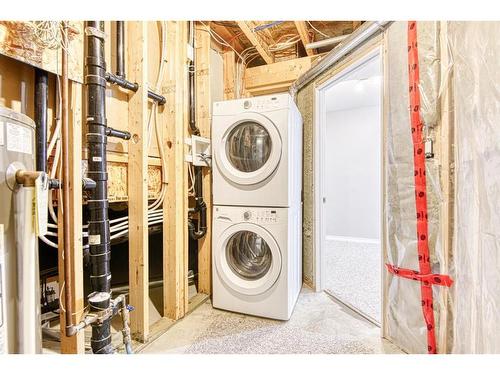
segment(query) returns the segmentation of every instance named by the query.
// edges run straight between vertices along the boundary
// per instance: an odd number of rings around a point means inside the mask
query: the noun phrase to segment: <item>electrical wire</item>
[[[164,221],[149,221],[152,219],[157,219],[163,215],[163,210],[158,209],[162,204],[165,198],[166,174],[166,164],[164,146],[161,141],[157,115],[158,109],[156,101],[152,106],[148,122],[148,148],[149,148],[152,135],[154,129],[160,156],[162,171],[162,186],[159,194],[157,198],[152,204],[148,206],[148,225],[152,225]],[[55,75],[57,80],[56,93],[57,98],[56,123],[54,131],[50,138],[47,153],[50,156],[55,147],[55,152],[53,162],[48,172],[49,177],[53,179],[60,175],[61,161],[61,115],[60,113],[62,106],[61,85],[58,70]],[[160,61],[160,65],[156,82],[153,88],[158,93],[164,76],[167,48],[167,32],[165,21],[161,21],[162,43]],[[120,234],[120,236],[114,235],[113,239],[128,234],[128,215],[116,219],[110,220],[110,231],[114,231],[124,229]],[[54,209],[52,197],[49,196],[49,210],[50,216],[55,224],[48,223],[48,228],[57,228],[57,216]],[[58,248],[58,244],[50,240],[44,236],[39,236],[41,241],[54,248]],[[58,202],[61,202],[62,191],[57,188]],[[57,237],[57,233],[52,232],[48,232],[46,236],[52,236]],[[83,237],[88,237],[88,231],[83,231]],[[82,228],[86,229],[89,225],[83,225]],[[59,67],[58,60],[56,62],[58,69]]]
[[[306,21],[311,27],[314,30],[318,33],[326,38],[330,38],[332,37],[322,32],[315,27],[313,25],[310,21]]]

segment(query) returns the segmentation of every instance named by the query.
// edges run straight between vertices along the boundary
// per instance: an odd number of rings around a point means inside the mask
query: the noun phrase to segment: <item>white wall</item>
[[[380,154],[380,125],[380,105],[372,105],[327,112],[326,170],[326,211],[326,236],[335,236],[363,238],[378,240],[380,235],[380,171],[381,167]]]

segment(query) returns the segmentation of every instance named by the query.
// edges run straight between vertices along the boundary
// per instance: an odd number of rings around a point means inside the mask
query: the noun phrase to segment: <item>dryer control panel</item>
[[[249,209],[243,213],[243,220],[248,222],[257,223],[255,224],[278,223],[278,217],[277,210],[273,209]]]
[[[243,108],[247,110],[253,109],[255,111],[262,111],[278,109],[283,108],[286,102],[286,100],[283,104],[283,99],[278,96],[265,96],[267,97],[247,99],[243,101]]]

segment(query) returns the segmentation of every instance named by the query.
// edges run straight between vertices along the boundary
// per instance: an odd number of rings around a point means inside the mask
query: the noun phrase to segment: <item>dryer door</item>
[[[276,127],[270,119],[263,115],[256,113],[249,112],[233,117],[229,117],[231,122],[226,131],[218,141],[217,165],[224,176],[235,183],[243,185],[249,185],[256,184],[264,180],[272,174],[277,167],[281,158],[282,148],[281,137]]]
[[[230,227],[224,231],[220,238],[217,249],[215,260],[217,271],[220,276],[229,287],[238,292],[247,295],[255,295],[262,294],[273,286],[278,279],[281,272],[282,264],[281,254],[277,243],[268,231],[257,225],[249,223],[240,223]]]

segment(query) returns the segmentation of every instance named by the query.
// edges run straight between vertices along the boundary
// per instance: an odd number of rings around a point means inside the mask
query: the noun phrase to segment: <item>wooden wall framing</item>
[[[163,217],[163,274],[164,278],[162,318],[152,325],[149,320],[148,227],[147,209],[148,203],[148,169],[160,167],[155,134],[149,151],[147,143],[147,124],[151,102],[147,97],[147,90],[152,84],[150,76],[156,75],[159,61],[161,36],[150,35],[160,22],[125,22],[126,34],[126,54],[127,80],[139,83],[139,90],[134,94],[115,86],[107,86],[106,104],[108,124],[117,129],[130,131],[133,136],[129,142],[111,137],[108,144],[108,161],[128,169],[123,183],[128,184],[127,189],[129,204],[129,261],[130,303],[134,308],[130,315],[133,337],[140,341],[146,341],[165,329],[175,320],[182,318],[188,311],[188,242],[187,221],[188,207],[186,147],[185,139],[188,134],[188,87],[187,64],[188,23],[184,21],[169,21],[163,23],[167,25],[167,54],[166,71],[159,93],[166,97],[167,103],[159,109],[158,117],[162,141],[165,146],[167,165],[167,176],[162,179],[166,187]],[[85,171],[81,163],[87,156],[83,125],[85,121],[85,104],[84,87],[80,82],[70,81],[70,126],[72,139],[70,160],[72,176],[71,207],[72,222],[71,230],[73,286],[75,322],[79,321],[84,311],[85,297],[83,288],[82,205],[81,177]],[[2,82],[0,89],[0,103],[15,110],[24,110],[29,116],[33,116],[33,97],[34,79],[33,68],[25,63],[0,56],[0,75]],[[208,32],[199,42],[199,56],[205,72],[201,78],[199,118],[202,135],[210,136],[210,107],[205,102],[210,99],[208,75],[210,40]],[[211,240],[208,236],[201,244],[200,261],[203,266],[201,288],[206,294],[211,292]],[[107,21],[105,25],[106,31],[106,58],[108,71],[115,72],[115,23]],[[84,332],[70,338],[65,338],[62,326],[61,353],[85,353]],[[55,113],[55,78],[51,75],[49,98],[49,123],[53,130]],[[83,76],[84,55],[82,49],[71,57],[81,61],[79,75]],[[205,173],[204,186],[208,195],[206,200],[210,206],[210,173]],[[59,254],[58,262],[60,271],[63,258]],[[63,308],[60,316],[64,322]],[[61,271],[58,278],[64,279]]]
[[[133,336],[140,341],[147,341],[176,320],[186,315],[190,307],[188,295],[188,235],[187,228],[188,206],[188,164],[184,161],[187,150],[185,139],[189,136],[188,113],[188,86],[187,63],[188,21],[167,21],[167,55],[166,72],[160,90],[168,102],[159,111],[158,117],[161,128],[161,140],[165,146],[167,165],[167,176],[162,180],[166,185],[163,218],[163,273],[164,279],[162,319],[153,325],[149,322],[148,228],[147,224],[148,188],[148,166],[160,167],[156,145],[148,150],[146,139],[150,102],[147,97],[160,48],[152,32],[158,22],[126,22],[127,79],[139,83],[139,89],[135,94],[108,84],[106,101],[108,125],[118,129],[130,131],[133,136],[131,140],[110,139],[108,145],[108,161],[127,168],[126,179],[129,204],[129,263],[130,303],[135,308],[130,317]],[[84,309],[82,242],[82,196],[80,180],[85,171],[81,162],[87,155],[84,135],[85,103],[84,87],[80,82],[70,81],[71,109],[70,122],[73,139],[70,158],[72,165],[72,218],[71,235],[74,281],[73,285],[75,321],[79,321]],[[211,38],[205,27],[196,25],[196,58],[197,123],[203,137],[211,138]],[[32,89],[34,82],[33,68],[22,62],[1,57],[0,62],[0,76],[5,77],[2,94],[3,104],[19,111],[19,83],[24,82],[28,88],[27,115],[33,115]],[[212,204],[211,169],[204,168],[203,179],[204,199],[208,206],[207,219],[209,228],[206,237],[199,241],[199,277],[198,292],[210,296],[212,275],[211,262],[211,208]],[[273,81],[278,85],[280,79],[288,84],[301,72],[310,66],[313,58],[308,58],[268,65],[267,77],[278,74]],[[235,98],[235,52],[224,52],[224,99]],[[106,22],[106,56],[108,71],[115,72],[114,22]],[[84,333],[71,338],[61,337],[61,353],[85,353]],[[51,121],[55,115],[55,80],[52,76],[49,115]],[[84,62],[84,55],[72,56]],[[250,69],[248,77],[257,80]]]
[[[186,151],[185,138],[187,131],[187,49],[187,21],[168,21],[167,26],[167,44],[176,47],[168,49],[167,63],[167,71],[163,93],[166,97],[167,101],[165,110],[167,123],[164,138],[167,146],[168,178],[167,193],[164,214],[163,232],[164,250],[163,272],[164,276],[164,317],[175,320],[183,317],[186,312],[188,303],[187,266],[188,239],[187,226],[187,170],[184,156]]]
[[[148,138],[148,106],[147,91],[148,31],[146,22],[127,22],[128,49],[128,74],[130,81],[138,83],[139,87],[138,91],[130,95],[128,106],[129,118],[129,130],[132,136],[129,143],[128,182],[129,199],[128,204],[129,230],[129,303],[134,307],[134,311],[130,315],[130,321],[132,337],[142,342],[147,340],[149,332],[149,279],[148,268],[149,264],[148,253],[149,247],[148,224],[147,174]]]
[[[196,121],[202,137],[211,138],[211,115],[212,105],[210,81],[210,34],[201,26],[196,26],[195,36],[196,56],[195,60],[196,88]],[[198,257],[198,293],[211,294],[211,289],[212,273],[211,266],[212,254],[211,250],[212,234],[212,177],[211,168],[203,168],[203,197],[207,207],[207,218],[208,228],[205,236],[198,241],[199,246]]]

